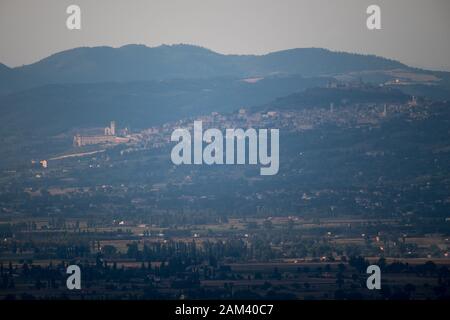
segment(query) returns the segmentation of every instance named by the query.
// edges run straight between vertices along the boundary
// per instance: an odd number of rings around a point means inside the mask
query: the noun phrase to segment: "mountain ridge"
[[[175,79],[222,77],[234,77],[238,78],[266,76],[276,74],[298,74],[304,76],[316,76],[366,70],[410,69],[411,68],[397,61],[375,56],[332,51],[321,48],[296,48],[278,51],[262,55],[246,55],[222,54],[203,47],[183,44],[148,47],[144,45],[129,44],[118,48],[105,46],[91,47],[80,47],[59,52],[28,65],[0,70],[0,94],[6,94],[47,84],[66,83],[87,83],[116,81],[120,82]]]

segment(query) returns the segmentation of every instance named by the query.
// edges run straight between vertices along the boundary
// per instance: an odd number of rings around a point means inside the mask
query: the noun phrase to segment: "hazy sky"
[[[32,63],[56,52],[75,47],[106,45],[115,47],[132,43],[154,46],[162,44],[186,43],[200,45],[221,53],[258,54],[295,47],[323,47],[335,50],[375,54],[396,59],[413,66],[450,70],[450,0],[444,0],[150,0],[0,0],[0,62],[12,66]],[[366,27],[366,8],[371,4],[378,4],[381,8],[382,30],[369,31]],[[67,30],[65,23],[67,18],[66,9],[71,3],[81,6],[82,30]]]

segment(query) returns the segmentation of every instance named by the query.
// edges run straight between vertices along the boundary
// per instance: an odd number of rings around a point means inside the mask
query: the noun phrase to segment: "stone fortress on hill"
[[[104,135],[84,135],[76,134],[73,139],[73,144],[75,147],[79,147],[87,145],[100,144],[109,143],[116,144],[129,142],[130,139],[126,137],[127,133],[127,129],[122,130],[124,134],[118,135],[116,133],[116,125],[115,121],[111,121],[109,127],[104,127]]]

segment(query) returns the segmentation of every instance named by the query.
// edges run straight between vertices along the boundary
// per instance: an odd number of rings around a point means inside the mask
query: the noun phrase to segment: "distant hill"
[[[403,103],[407,102],[410,96],[397,89],[381,87],[369,87],[363,88],[309,88],[301,92],[291,94],[285,97],[278,98],[274,101],[259,107],[254,107],[255,110],[263,108],[264,109],[294,109],[320,107],[328,107],[332,102],[337,108],[340,105],[359,103]]]
[[[12,70],[10,68],[5,65],[1,63],[0,64],[0,74],[4,72],[9,72],[7,71]]]
[[[252,77],[259,76],[299,74],[305,76],[315,76],[367,70],[407,69],[408,67],[399,62],[371,55],[363,55],[340,52],[335,52],[324,49],[312,48],[293,49],[275,52],[264,55],[223,55],[201,47],[189,45],[164,45],[156,47],[147,47],[143,45],[129,45],[118,48],[106,47],[84,47],[72,49],[54,54],[33,64],[10,69],[5,66],[0,66],[0,94],[5,94],[47,84],[144,81],[153,80],[222,77]]]
[[[11,88],[16,87],[11,83],[9,82],[13,80],[13,78],[12,69],[3,64],[0,63],[0,95],[1,93],[10,92]]]
[[[275,52],[264,55],[223,55],[201,47],[189,45],[167,45],[151,48],[141,45],[128,45],[118,48],[105,47],[77,48],[57,53],[30,65],[13,68],[0,64],[0,150],[4,158],[14,161],[20,156],[30,158],[30,154],[42,152],[46,154],[53,152],[55,142],[61,149],[70,145],[70,134],[78,128],[103,126],[111,120],[116,120],[119,126],[128,126],[138,129],[165,122],[212,112],[230,112],[242,107],[263,106],[286,108],[312,105],[320,106],[335,102],[337,107],[342,100],[353,102],[366,101],[377,102],[405,100],[410,95],[422,95],[443,100],[450,99],[450,73],[425,71],[411,68],[399,62],[371,55],[363,55],[332,51],[316,48],[294,49]],[[331,81],[355,82],[359,80],[375,84],[390,82],[400,90],[382,89],[361,91],[324,91],[324,86]],[[64,136],[64,140],[55,141],[54,136]]]
[[[0,97],[0,135],[32,136],[36,137],[60,134],[73,128],[102,126],[114,118],[121,126],[130,126],[134,128],[143,128],[169,121],[174,121],[181,118],[214,112],[229,112],[244,107],[261,104],[279,97],[311,87],[325,85],[329,79],[324,77],[316,78],[305,78],[298,76],[277,76],[263,79],[253,83],[232,78],[188,79],[128,82],[123,83],[111,82],[84,84],[52,84],[30,89]]]

